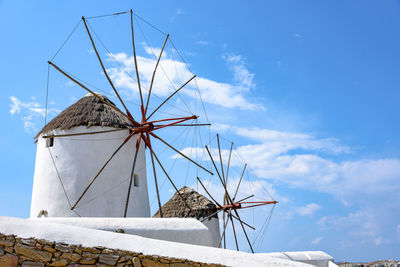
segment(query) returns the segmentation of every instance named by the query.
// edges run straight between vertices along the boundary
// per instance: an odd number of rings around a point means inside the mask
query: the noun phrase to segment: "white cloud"
[[[322,208],[321,206],[315,203],[311,203],[305,206],[297,208],[297,212],[302,216],[310,215],[314,214],[314,213]]]
[[[294,33],[293,36],[295,39],[300,39],[304,36],[300,33]]]
[[[176,11],[176,15],[182,15],[186,13],[186,11],[180,8],[179,7]]]
[[[19,114],[19,113],[23,114],[22,120],[24,124],[24,128],[26,131],[31,133],[37,131],[36,124],[38,120],[45,117],[46,112],[45,108],[41,108],[40,104],[34,101],[28,102],[22,102],[17,98],[11,95],[10,100],[11,102],[9,111],[11,115]],[[54,114],[59,112],[59,110],[52,108],[48,108],[48,114]]]
[[[308,134],[292,132],[285,132],[267,129],[255,128],[244,128],[222,124],[216,124],[213,129],[224,132],[232,132],[237,135],[251,139],[258,142],[257,144],[238,146],[234,152],[239,154],[241,158],[248,162],[250,166],[258,177],[267,178],[286,183],[296,187],[327,192],[335,194],[339,192],[344,193],[350,193],[361,184],[352,184],[353,180],[361,182],[357,177],[368,165],[371,170],[365,173],[371,175],[382,169],[382,165],[373,167],[373,163],[379,165],[378,161],[368,162],[347,162],[337,163],[330,159],[326,159],[322,155],[326,154],[333,155],[352,152],[349,147],[341,145],[338,140],[331,138],[318,139],[314,136]],[[231,163],[234,166],[239,166],[243,164],[240,160],[233,159]],[[222,153],[223,158],[227,158],[229,151],[223,148]],[[213,157],[218,161],[217,150],[212,150]],[[388,168],[397,163],[388,163],[387,160],[381,164],[389,164]],[[191,148],[185,148],[182,153],[187,153]],[[372,183],[371,190],[375,187],[376,183]],[[200,154],[203,148],[197,148]],[[393,177],[397,176],[394,172]]]
[[[375,238],[374,241],[375,245],[379,245],[378,246],[382,244],[384,241],[382,237],[380,236],[379,236]]]
[[[281,154],[289,151],[293,149],[301,149],[319,151],[327,152],[336,154],[345,153],[349,153],[352,151],[348,146],[340,145],[337,139],[331,138],[319,139],[312,135],[303,133],[279,131],[268,129],[264,129],[256,127],[248,128],[244,128],[233,126],[218,124],[216,129],[223,129],[226,131],[231,131],[237,135],[261,142],[263,144],[267,144],[274,147],[276,153]]]
[[[245,91],[247,91],[251,88],[256,86],[255,85],[253,81],[254,77],[254,74],[252,73],[246,68],[244,60],[241,55],[234,55],[230,54],[232,55],[225,55],[224,54],[223,59],[225,59],[228,64],[228,65],[232,70],[234,74],[234,81],[238,83],[239,83],[241,89]]]
[[[400,184],[398,179],[400,175],[400,160],[395,158],[373,159],[361,159],[336,161],[330,157],[353,152],[352,149],[339,143],[339,140],[332,138],[318,138],[312,135],[303,133],[279,131],[254,127],[249,129],[221,124],[217,124],[214,129],[235,134],[259,142],[255,144],[239,146],[236,150],[250,165],[258,177],[267,178],[286,183],[292,186],[309,190],[315,190],[332,194],[343,201],[356,195],[378,195],[384,193],[393,193],[400,190]],[[239,164],[239,162],[232,162],[232,164]]]
[[[198,45],[210,45],[211,43],[207,41],[201,40],[200,40],[196,42]]]
[[[315,239],[311,241],[311,245],[318,245],[320,242],[321,241],[323,240],[323,237],[319,237],[315,238]]]
[[[336,231],[342,233],[346,233],[349,239],[355,238],[360,243],[366,244],[370,243],[374,243],[376,245],[381,245],[388,242],[382,237],[382,233],[387,229],[384,229],[381,223],[382,217],[377,215],[376,211],[372,208],[363,208],[355,212],[350,213],[346,216],[334,216],[336,215],[322,217],[317,223],[321,229],[329,232]]]
[[[248,72],[244,67],[242,59],[230,59],[232,63],[234,75],[234,84],[214,81],[203,77],[197,77],[197,84],[201,93],[202,100],[211,104],[227,108],[239,108],[245,110],[262,110],[263,106],[257,103],[253,103],[246,99],[245,93],[254,85],[252,81],[254,75]],[[193,75],[187,68],[185,63],[172,58],[169,54],[165,52],[160,62],[153,86],[153,92],[161,97],[165,97],[172,93],[174,89],[171,83],[177,88],[184,84]],[[130,77],[125,71],[118,67],[107,69],[110,76],[116,86],[124,90],[124,93],[131,96],[137,96],[138,92],[137,87],[137,82]],[[154,56],[148,57],[137,56],[141,83],[144,88],[144,94],[150,86],[152,74],[155,66],[156,60]],[[133,57],[129,57],[123,53],[109,55],[110,59],[112,55],[130,74],[135,72]],[[193,80],[181,92],[187,96],[194,98],[199,98],[195,88],[196,84]],[[157,56],[160,50],[157,48],[145,47],[146,52],[150,55],[154,52]]]

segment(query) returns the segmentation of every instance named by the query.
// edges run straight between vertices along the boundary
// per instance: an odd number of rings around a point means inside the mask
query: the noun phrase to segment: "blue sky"
[[[200,88],[212,128],[212,134],[218,132],[235,143],[238,152],[278,201],[270,226],[260,251],[325,250],[337,260],[364,261],[397,257],[400,250],[400,205],[398,192],[400,188],[399,88],[400,80],[400,1],[338,1],[254,1],[250,3],[239,1],[204,1],[200,3],[189,1],[148,1],[144,2],[68,1],[0,1],[0,56],[1,112],[4,122],[0,133],[1,163],[0,215],[28,217],[35,160],[35,145],[32,138],[43,125],[43,109],[45,104],[47,63],[82,16],[92,16],[133,9],[138,14],[172,36],[173,41],[199,80]],[[81,27],[57,58],[59,64],[108,90],[99,73],[95,60],[80,65],[76,59],[94,58],[90,45]],[[93,27],[104,37],[111,52],[128,68],[130,63],[129,31],[122,27],[125,23],[120,17],[93,21]],[[52,73],[53,80],[50,88],[49,117],[53,116],[85,94]],[[126,98],[137,100],[121,71],[108,60],[109,68],[114,68],[113,78]],[[161,48],[163,37],[148,27],[152,50]],[[150,56],[142,39],[137,52],[145,62]],[[182,63],[177,55],[167,49],[167,59],[177,66]],[[160,86],[158,93],[161,97],[165,94]]]

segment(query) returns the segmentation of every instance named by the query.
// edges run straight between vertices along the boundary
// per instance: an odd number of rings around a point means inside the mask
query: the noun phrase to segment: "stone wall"
[[[344,262],[338,263],[336,264],[340,267],[400,267],[400,261],[392,260],[379,260],[381,261],[376,261],[365,263],[358,263]]]
[[[4,235],[0,233],[0,267],[10,267],[21,266],[25,267],[64,266],[74,267],[95,266],[118,266],[149,267],[163,267],[168,266],[173,267],[200,266],[217,267],[222,265],[194,262],[190,260],[156,256],[154,255],[145,255],[128,251],[119,250],[102,247],[83,247],[79,245],[73,245],[32,238],[26,239],[19,238],[13,235]]]

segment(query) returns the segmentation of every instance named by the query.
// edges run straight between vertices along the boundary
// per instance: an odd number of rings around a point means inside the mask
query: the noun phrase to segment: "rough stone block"
[[[81,247],[76,247],[75,249],[74,247],[74,252],[81,255],[82,253]]]
[[[166,264],[161,263],[157,261],[156,261],[146,258],[145,257],[142,261],[142,266],[147,267],[164,267],[168,265]]]
[[[55,253],[57,250],[48,245],[44,245],[43,250],[47,251],[51,253]]]
[[[6,255],[4,256],[0,256],[0,266],[5,267],[16,267],[18,264],[18,257],[16,256],[10,255]]]
[[[55,247],[55,249],[60,251],[63,252],[70,252],[71,250],[71,249],[68,245],[64,244],[56,244]]]
[[[128,256],[121,256],[119,260],[118,259],[118,263],[121,263],[129,261],[132,257]]]
[[[118,261],[119,257],[118,255],[106,254],[100,254],[99,258],[99,262],[102,263],[110,265],[115,265]]]
[[[180,263],[173,263],[169,264],[169,267],[192,267],[194,266],[193,263],[187,263],[184,262]]]
[[[45,266],[44,263],[40,262],[30,261],[24,261],[21,266],[22,267],[43,267]]]
[[[63,253],[61,257],[67,259],[72,262],[78,262],[82,257],[82,256],[76,253],[72,253],[68,252],[67,253]]]
[[[86,248],[84,247],[80,249],[83,250],[81,251],[88,252],[98,254],[101,252],[101,251],[95,248]]]
[[[89,264],[84,264],[86,265],[78,264],[70,264],[65,267],[88,267],[92,266],[92,267],[97,265]]]
[[[13,253],[14,252],[14,248],[12,247],[5,247],[4,250],[5,251],[9,253]]]
[[[117,252],[115,250],[106,248],[107,249],[103,249],[101,253],[104,254],[114,254]]]
[[[100,256],[98,254],[88,253],[90,252],[83,252],[82,257],[83,257],[89,258],[96,259]]]
[[[134,267],[142,267],[141,261],[140,261],[139,257],[133,257],[135,258],[131,258],[133,259],[131,260]]]
[[[6,247],[10,247],[14,245],[15,244],[11,241],[5,240],[0,240],[0,246]]]
[[[47,265],[49,266],[62,267],[67,265],[68,263],[69,262],[65,259],[58,259],[54,261]]]
[[[85,257],[80,260],[79,261],[80,264],[86,264],[84,265],[90,264],[94,264],[96,263],[96,259],[94,258]]]
[[[54,246],[54,243],[56,242],[49,241],[42,239],[38,239],[37,242],[43,245]]]
[[[33,248],[23,245],[16,245],[15,248],[16,254],[20,255],[25,256],[34,260],[45,262],[49,262],[52,258],[52,254],[48,252],[44,251],[36,250],[38,249]]]
[[[4,249],[0,247],[0,256],[3,256],[5,253]]]
[[[34,246],[36,245],[36,241],[34,239],[30,238],[28,239],[21,239],[21,243],[29,246]]]

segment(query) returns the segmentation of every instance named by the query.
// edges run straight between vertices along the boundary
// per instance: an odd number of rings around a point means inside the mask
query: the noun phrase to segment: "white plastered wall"
[[[54,145],[46,148],[46,141],[41,135],[38,139],[31,207],[31,218],[37,217],[41,210],[46,210],[49,217],[68,217],[73,216],[96,217],[123,217],[134,155],[136,150],[136,136],[132,137],[108,164],[92,185],[75,209],[76,213],[70,209],[103,165],[126,138],[129,134],[128,130],[107,133],[54,138]],[[150,213],[146,174],[146,163],[144,145],[142,142],[139,149],[135,172],[139,178],[139,187],[132,186],[127,217],[149,217]],[[104,127],[92,127],[80,126],[65,130],[56,130],[45,134],[65,134],[111,130],[116,128]]]
[[[209,246],[218,247],[220,238],[220,233],[219,222],[218,218],[216,218],[212,217],[210,220],[206,219],[203,223],[208,229],[211,234],[212,238],[212,244]],[[201,221],[203,218],[198,219]]]
[[[143,237],[168,241],[205,246],[214,246],[214,238],[211,231],[199,221],[193,218],[111,218],[65,217],[43,217],[41,218],[32,218],[29,220],[34,221],[56,223],[68,225],[73,225],[93,229],[103,230],[113,232],[115,232],[122,229],[125,234],[141,236]]]

